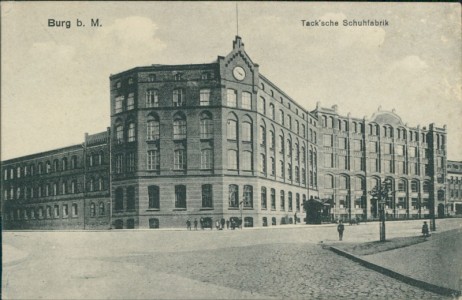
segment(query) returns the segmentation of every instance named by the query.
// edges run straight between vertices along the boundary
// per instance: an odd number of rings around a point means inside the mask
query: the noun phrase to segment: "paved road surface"
[[[123,231],[101,232],[4,232],[3,242],[8,250],[4,253],[3,276],[3,299],[29,298],[56,299],[134,299],[177,298],[240,299],[261,298],[374,299],[442,299],[443,297],[405,284],[372,271],[322,248],[318,242],[336,239],[335,226],[311,227],[301,226],[291,228],[246,230],[240,231]],[[355,226],[346,226],[346,240],[370,240],[378,237],[376,224]],[[404,222],[390,225],[395,235],[408,235],[420,226],[420,222]],[[22,258],[15,261],[12,250],[21,250]],[[444,228],[459,226],[448,221]]]

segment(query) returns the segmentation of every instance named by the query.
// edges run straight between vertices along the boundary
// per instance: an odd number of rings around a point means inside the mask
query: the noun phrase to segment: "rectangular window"
[[[127,103],[127,110],[131,110],[135,108],[135,104],[134,93],[130,93],[128,94]]]
[[[148,187],[148,192],[149,208],[154,209],[160,209],[160,202],[159,191],[159,187],[154,185]]]
[[[276,202],[275,189],[272,188],[271,191],[271,196],[270,194],[271,200],[270,198],[271,202],[271,209],[274,210],[276,209]]]
[[[182,170],[186,169],[186,151],[182,149],[177,149],[179,150],[175,150],[174,155],[174,169],[177,170]]]
[[[135,170],[135,153],[128,153],[127,156],[127,172],[134,172]]]
[[[363,151],[363,145],[362,140],[354,140],[354,151]]]
[[[201,169],[212,169],[213,165],[213,151],[210,149],[202,149],[201,152]]]
[[[153,107],[157,107],[159,106],[158,91],[156,90],[148,90],[146,93],[146,107],[150,108]]]
[[[237,156],[237,151],[235,150],[228,150],[228,169],[231,169],[236,170],[238,168],[237,161],[238,161]]]
[[[182,185],[176,185],[175,188],[175,208],[182,208],[186,209],[186,186]]]
[[[251,208],[253,207],[253,187],[249,185],[245,185],[244,187],[244,191],[243,198],[244,196],[243,203],[244,207]]]
[[[339,165],[338,166],[340,170],[344,170],[348,169],[347,156],[339,155],[338,158]]]
[[[183,106],[185,105],[183,97],[183,91],[180,89],[174,89],[173,92],[173,106],[177,107],[179,106]]]
[[[201,89],[200,92],[200,105],[203,106],[209,106],[210,104],[210,96],[211,90],[209,89]]]
[[[159,122],[155,120],[151,120],[147,122],[147,140],[151,141],[160,139],[159,138],[160,129],[159,126]]]
[[[281,190],[280,193],[280,210],[283,211],[285,210],[285,195],[283,190]]]
[[[123,111],[123,104],[124,98],[123,96],[119,96],[115,98],[115,113],[119,113]]]
[[[397,145],[396,148],[396,155],[400,156],[404,156],[404,147],[406,146],[402,145]]]
[[[333,166],[333,158],[332,160],[333,154],[327,153],[325,153],[324,156],[324,167],[328,168],[332,168]]]
[[[401,161],[398,161],[398,172],[402,174],[406,174],[407,173],[406,170],[406,166],[405,162]]]
[[[270,171],[271,175],[273,175],[274,177],[275,173],[275,161],[273,157],[271,157],[271,160],[270,169],[271,167]]]
[[[288,210],[291,211],[293,210],[293,205],[292,192],[289,192],[288,195]]]
[[[115,171],[117,174],[121,174],[123,171],[123,154],[120,154],[116,155],[116,164]]]
[[[370,159],[369,160],[369,171],[372,172],[379,172],[379,160],[377,159],[372,159],[374,158]]]
[[[415,147],[409,147],[408,152],[409,157],[413,158],[416,157],[417,157],[417,148]]]
[[[370,141],[372,142],[369,142],[369,151],[372,153],[377,153],[378,151],[378,143],[374,141]]]
[[[159,150],[151,150],[147,151],[147,169],[150,170],[159,170],[160,168],[160,154]]]
[[[239,189],[237,185],[231,184],[233,185],[229,185],[229,207],[237,208],[239,205]]]
[[[237,107],[237,96],[236,91],[232,89],[228,89],[227,92],[227,106],[232,107]]]
[[[75,203],[73,204],[72,205],[72,216],[74,217],[78,216],[78,207],[76,203]]]
[[[261,207],[262,209],[266,209],[267,207],[267,200],[266,187],[262,187],[261,190]]]
[[[213,202],[212,185],[210,184],[205,184],[203,185],[202,186],[202,207],[205,208],[212,208],[213,206]]]
[[[363,171],[365,170],[364,167],[364,159],[363,161],[362,157],[354,157],[355,166],[355,170],[359,170]]]
[[[392,154],[392,145],[390,143],[386,143],[383,145],[384,149],[384,154]]]
[[[55,218],[59,218],[59,205],[55,205],[54,208],[54,216]]]
[[[244,170],[249,170],[249,171],[253,169],[252,158],[252,152],[248,151],[244,151],[242,154],[242,163],[241,168]]]
[[[347,149],[347,139],[345,138],[340,137],[338,140],[339,144],[339,149],[343,149],[341,150]]]
[[[251,110],[251,94],[247,92],[243,92],[242,95],[242,108],[245,109]]]
[[[332,135],[324,135],[323,140],[323,145],[326,147],[332,147]]]
[[[266,158],[265,154],[260,154],[260,162],[259,166],[260,172],[265,173],[266,173]]]

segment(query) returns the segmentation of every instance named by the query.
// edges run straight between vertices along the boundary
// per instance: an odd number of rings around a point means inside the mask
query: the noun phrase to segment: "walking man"
[[[188,219],[186,223],[187,225],[187,230],[191,230],[191,221]]]
[[[339,235],[339,239],[341,242],[343,238],[344,226],[341,220],[340,219],[338,226],[337,225],[337,230]]]
[[[297,214],[295,211],[294,218],[294,223],[296,226],[297,222]]]
[[[429,228],[427,223],[425,220],[424,223],[422,226],[422,233],[424,237],[428,237],[430,236],[429,232]]]
[[[195,218],[194,223],[194,229],[197,230],[197,227],[198,223],[197,218]]]

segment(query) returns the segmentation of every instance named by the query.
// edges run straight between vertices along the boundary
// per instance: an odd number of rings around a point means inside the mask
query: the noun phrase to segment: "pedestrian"
[[[200,221],[200,225],[202,230],[204,230],[204,220],[201,216]]]
[[[197,230],[197,228],[198,222],[196,217],[194,220],[194,229]]]
[[[189,219],[186,221],[187,229],[187,230],[191,230],[191,221]]]
[[[231,219],[231,229],[234,230],[235,228],[235,223],[234,219]]]
[[[217,219],[216,224],[216,229],[219,230],[220,228],[220,223]]]
[[[295,211],[294,218],[294,223],[296,226],[297,222],[297,214]]]
[[[223,218],[221,218],[221,229],[224,229],[225,223],[225,219]]]
[[[428,225],[426,221],[425,220],[422,226],[422,233],[424,237],[428,237],[430,236],[429,231]]]
[[[229,229],[230,221],[228,220],[226,220],[226,225],[227,229]]]
[[[339,223],[337,227],[337,229],[339,236],[339,240],[342,241],[344,229],[344,225],[343,225],[342,221],[339,221]]]

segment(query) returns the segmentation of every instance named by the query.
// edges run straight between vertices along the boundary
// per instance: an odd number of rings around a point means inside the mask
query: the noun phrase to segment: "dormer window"
[[[128,84],[130,85],[134,83],[134,81],[132,77],[131,77],[129,78],[128,79]]]
[[[115,85],[117,87],[115,88],[120,88],[121,86],[121,82],[119,81],[117,81]]]
[[[201,75],[201,79],[204,80],[206,80],[210,78],[210,77],[209,73],[202,73]]]
[[[177,81],[181,80],[182,79],[181,76],[183,76],[179,73],[174,75],[174,80]]]
[[[156,79],[156,75],[154,74],[149,74],[148,79],[149,82],[154,82]]]

